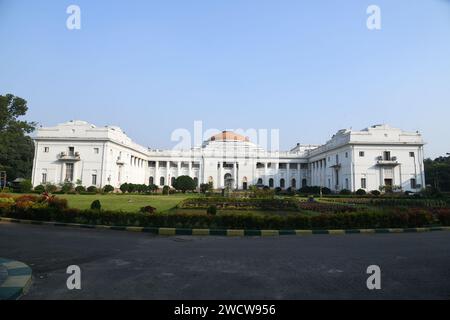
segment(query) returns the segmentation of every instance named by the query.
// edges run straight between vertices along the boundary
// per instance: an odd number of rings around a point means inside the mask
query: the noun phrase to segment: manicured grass
[[[163,212],[173,208],[179,203],[185,199],[193,195],[172,195],[168,196],[158,195],[124,195],[110,194],[104,195],[98,194],[100,195],[59,195],[57,196],[68,200],[69,208],[88,209],[93,201],[98,199],[101,203],[104,210],[119,210],[133,212],[138,211],[145,206],[151,206],[156,208],[159,213]]]
[[[189,197],[195,197],[196,195],[188,194],[160,195],[108,194],[85,195],[65,194],[58,194],[57,197],[67,199],[69,208],[85,209],[89,209],[91,204],[95,200],[100,200],[103,210],[108,210],[134,212],[138,211],[145,206],[151,206],[156,208],[159,213],[172,209],[180,202]],[[21,196],[18,193],[17,196]]]

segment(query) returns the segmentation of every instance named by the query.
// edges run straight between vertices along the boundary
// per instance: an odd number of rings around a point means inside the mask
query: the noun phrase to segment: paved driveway
[[[269,238],[183,237],[160,237],[142,233],[130,233],[117,231],[80,229],[0,223],[0,257],[9,258],[25,262],[33,269],[34,282],[29,292],[23,299],[288,299],[386,299],[450,299],[450,232],[407,234],[346,235],[340,236],[319,235],[298,237],[294,236]],[[70,265],[80,265],[82,272],[82,291],[69,291],[66,287],[66,268]],[[382,272],[382,290],[374,292],[366,288],[366,270],[369,265],[380,265]]]

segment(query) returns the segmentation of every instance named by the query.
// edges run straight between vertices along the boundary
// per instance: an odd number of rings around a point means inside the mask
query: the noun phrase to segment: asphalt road
[[[299,237],[293,236],[269,238],[183,237],[163,237],[147,234],[105,230],[95,230],[0,223],[0,256],[25,262],[33,269],[34,283],[24,299],[359,299],[450,299],[450,232],[407,234],[346,235],[342,236],[316,235]],[[69,291],[66,286],[66,268],[70,265],[79,265],[82,271],[82,290]],[[369,265],[378,265],[381,269],[382,290],[371,291],[366,288],[366,270]]]

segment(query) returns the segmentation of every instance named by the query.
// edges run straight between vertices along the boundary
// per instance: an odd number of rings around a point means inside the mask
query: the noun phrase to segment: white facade
[[[361,131],[341,130],[322,146],[298,145],[289,152],[269,152],[257,146],[244,137],[232,132],[224,132],[212,137],[201,146],[187,151],[149,149],[136,144],[117,127],[96,127],[84,121],[71,121],[54,127],[38,129],[35,141],[36,146],[32,180],[34,186],[45,183],[61,184],[67,181],[75,182],[80,180],[84,186],[102,187],[109,184],[117,188],[124,183],[171,185],[174,178],[183,175],[188,175],[195,179],[198,184],[212,182],[216,189],[223,188],[227,185],[235,189],[245,189],[252,185],[265,185],[273,188],[280,187],[284,189],[291,187],[298,189],[304,186],[321,186],[336,191],[344,189],[355,191],[361,188],[367,191],[376,190],[385,185],[401,186],[403,191],[417,191],[425,186],[423,140],[419,133],[406,132],[386,125],[377,125]]]

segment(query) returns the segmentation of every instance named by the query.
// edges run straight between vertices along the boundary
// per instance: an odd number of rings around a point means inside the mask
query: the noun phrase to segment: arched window
[[[280,186],[281,188],[285,188],[285,179],[280,179]]]
[[[177,178],[173,177],[171,179],[171,186],[174,186],[176,179]]]
[[[224,179],[225,187],[228,188],[232,188],[233,183],[233,179],[231,174],[230,173],[226,173],[228,174],[225,174]]]
[[[242,186],[243,190],[247,190],[248,188],[248,186],[247,177],[245,177],[243,178],[243,182]]]
[[[261,179],[260,177],[257,181],[257,185],[262,185],[263,183],[262,177]]]
[[[149,179],[149,185],[153,185],[154,183],[154,178],[151,176]]]
[[[291,182],[291,187],[296,189],[297,187],[296,183],[296,179],[292,179]]]
[[[198,178],[196,177],[194,177],[194,180],[193,178],[195,186],[198,187]]]
[[[269,187],[272,188],[274,187],[274,180],[275,179],[271,178],[269,180]]]
[[[164,186],[165,184],[165,179],[166,178],[162,177],[160,179],[160,186]]]

